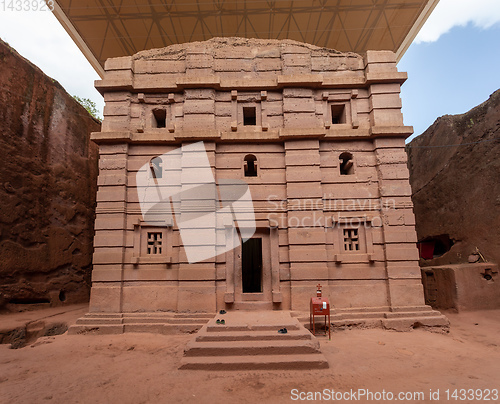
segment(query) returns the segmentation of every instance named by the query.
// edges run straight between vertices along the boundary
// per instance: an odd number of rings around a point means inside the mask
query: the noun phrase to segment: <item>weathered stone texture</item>
[[[60,85],[22,57],[5,43],[0,40],[0,199],[2,207],[0,211],[0,308],[14,309],[25,306],[20,303],[45,302],[53,305],[85,301],[89,298],[94,212],[97,170],[97,146],[89,141],[91,131],[98,131],[100,126]]]
[[[413,192],[412,199],[415,206],[416,228],[419,241],[447,234],[454,242],[450,250],[443,255],[432,260],[422,261],[421,265],[442,265],[467,263],[468,256],[478,248],[488,261],[500,262],[500,90],[497,90],[487,101],[464,114],[452,116],[448,115],[438,118],[434,124],[408,145],[410,180]]]
[[[413,128],[403,126],[399,93],[406,76],[397,72],[393,52],[371,53],[364,57],[291,41],[217,38],[207,41],[146,51],[109,64],[132,73],[132,85],[124,73],[122,83],[116,83],[114,70],[96,85],[103,94],[130,91],[122,100],[106,94],[109,107],[101,133],[92,136],[100,146],[101,160],[99,180],[91,312],[139,311],[212,311],[223,309],[277,309],[306,311],[319,281],[335,310],[376,312],[398,310],[426,312],[420,279],[404,141]],[[161,178],[168,178],[176,191],[199,183],[209,170],[221,190],[222,179],[245,180],[251,195],[257,240],[262,257],[254,270],[261,284],[253,291],[245,291],[242,266],[249,263],[229,221],[202,216],[195,211],[205,207],[203,198],[180,197],[176,204],[189,226],[182,229],[176,216],[175,223],[146,224],[141,215],[137,171],[163,153],[203,139],[210,167],[179,160],[171,156],[162,159]],[[188,263],[189,246],[215,252],[201,262]],[[130,99],[132,122],[118,105]],[[254,225],[250,218],[238,220],[239,229]],[[161,253],[145,248],[162,239]],[[162,107],[167,111],[160,120],[153,109]],[[170,81],[157,79],[165,73],[174,77]],[[208,243],[211,230],[217,240]],[[109,286],[109,305],[104,301]],[[113,143],[124,148],[109,149]],[[178,66],[185,62],[185,74]],[[119,283],[123,293],[115,293]],[[154,190],[152,184],[141,189]]]

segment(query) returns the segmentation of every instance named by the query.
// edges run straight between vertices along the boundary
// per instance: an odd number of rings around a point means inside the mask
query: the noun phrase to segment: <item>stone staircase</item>
[[[381,327],[385,329],[391,329],[399,331],[408,331],[413,328],[421,326],[430,327],[449,327],[449,321],[443,314],[438,311],[434,310],[429,306],[413,306],[411,307],[393,308],[381,307],[380,308],[332,309],[331,314],[331,324],[333,328],[350,327]],[[296,317],[307,328],[309,328],[309,314],[304,312],[292,312],[292,316]],[[317,315],[316,320],[322,327],[324,324],[324,319]]]
[[[213,314],[201,313],[176,313],[154,312],[152,313],[119,313],[115,314],[107,313],[89,313],[77,320],[76,323],[69,328],[68,334],[72,335],[93,333],[96,334],[121,334],[127,332],[144,332],[164,334],[194,333],[202,328],[209,320],[213,318]]]
[[[232,311],[222,315],[218,315],[206,324],[187,345],[179,369],[228,370],[281,369],[319,369],[328,368],[328,363],[320,351],[319,341],[286,311]],[[220,325],[216,323],[216,319],[224,319],[226,324]],[[285,327],[288,332],[284,335],[277,331]]]

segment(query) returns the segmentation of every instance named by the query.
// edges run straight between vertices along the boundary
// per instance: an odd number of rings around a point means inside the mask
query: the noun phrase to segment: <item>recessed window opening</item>
[[[244,126],[255,126],[256,124],[256,107],[243,107],[243,122]]]
[[[345,251],[359,251],[360,249],[359,240],[358,229],[356,228],[352,228],[350,229],[345,229],[343,230],[344,240],[344,247]]]
[[[166,126],[166,110],[164,109],[154,109],[153,111],[154,123],[156,128],[165,128]]]
[[[147,254],[155,255],[163,253],[162,252],[162,233],[160,232],[148,232],[147,235]]]
[[[343,175],[350,175],[354,174],[354,172],[353,157],[351,153],[342,153],[339,157],[340,174]]]
[[[245,177],[256,177],[257,175],[257,158],[253,155],[250,154],[245,157],[244,162],[244,167]]]
[[[162,171],[163,173],[162,164],[162,159],[159,157],[155,157],[150,160],[150,176],[157,179],[162,178]]]
[[[331,106],[331,120],[333,125],[338,124],[346,123],[345,120],[345,105],[343,104],[334,104],[332,105]]]

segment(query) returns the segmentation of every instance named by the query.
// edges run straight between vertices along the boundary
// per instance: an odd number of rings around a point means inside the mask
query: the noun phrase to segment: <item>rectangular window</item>
[[[164,109],[154,109],[153,112],[154,122],[154,126],[157,128],[165,128],[166,126],[166,110]]]
[[[256,126],[256,107],[243,107],[243,120],[244,126]]]
[[[162,253],[162,233],[160,232],[148,232],[147,235],[147,254],[152,255],[158,255]]]
[[[332,125],[346,123],[345,110],[345,105],[343,104],[335,104],[331,105],[331,119]]]
[[[360,249],[358,230],[359,229],[343,229],[344,243],[344,250],[347,251],[359,251]]]

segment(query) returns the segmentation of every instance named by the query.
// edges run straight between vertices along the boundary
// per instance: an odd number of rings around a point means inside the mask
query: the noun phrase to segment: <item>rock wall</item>
[[[434,259],[421,260],[422,266],[466,263],[477,247],[483,256],[489,261],[500,262],[500,89],[485,102],[465,114],[438,118],[432,126],[408,145],[408,161],[418,240],[435,240]],[[472,256],[470,261],[481,258]]]
[[[89,141],[91,131],[100,131],[100,124],[56,82],[0,40],[0,250],[0,309],[17,309],[33,303],[54,305],[86,301],[89,297],[97,168],[97,146]]]

